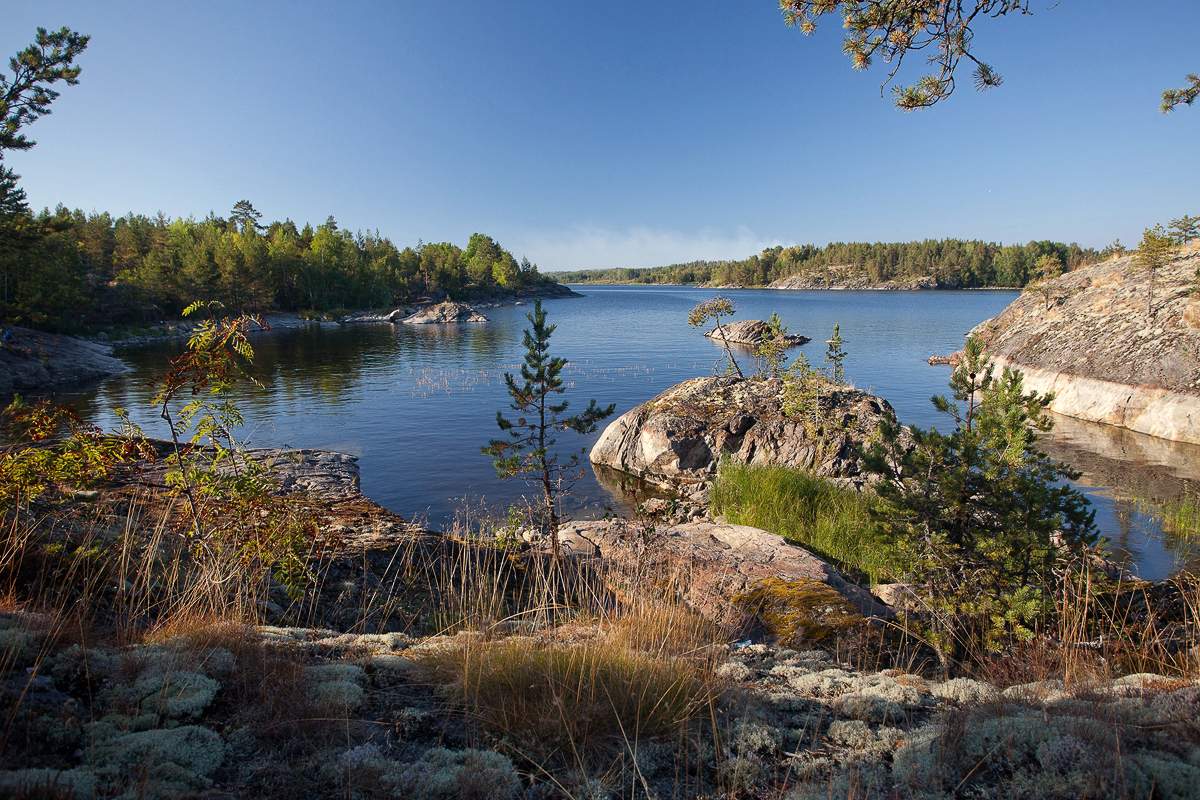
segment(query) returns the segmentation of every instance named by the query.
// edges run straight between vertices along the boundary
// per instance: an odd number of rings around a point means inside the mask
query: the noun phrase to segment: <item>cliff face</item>
[[[1154,276],[1153,306],[1148,305],[1150,280],[1129,255],[1071,272],[1038,289],[1028,290],[996,317],[979,325],[973,332],[982,337],[998,365],[1020,368],[1025,374],[1027,388],[1056,394],[1051,409],[1058,413],[1095,422],[1101,422],[1168,439],[1200,444],[1200,299],[1197,271],[1200,267],[1200,248],[1180,253]]]

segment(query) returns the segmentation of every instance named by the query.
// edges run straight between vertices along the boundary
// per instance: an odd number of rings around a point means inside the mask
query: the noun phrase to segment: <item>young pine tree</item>
[[[717,296],[696,305],[689,313],[688,321],[690,326],[698,328],[704,326],[709,319],[714,320],[727,356],[729,368],[740,378],[746,378],[734,355],[721,321],[721,316],[732,316],[735,312],[735,308],[731,300],[722,296]]]
[[[835,384],[845,384],[844,362],[847,354],[844,348],[844,342],[840,333],[840,324],[835,323],[831,339],[827,340],[826,362],[828,366],[829,377]]]
[[[864,452],[867,469],[882,478],[876,488],[882,502],[872,510],[878,524],[909,557],[910,579],[923,599],[928,638],[946,661],[1000,649],[1010,637],[1029,638],[1037,621],[1049,613],[1065,559],[1097,539],[1093,513],[1086,498],[1064,480],[1078,477],[1069,467],[1050,458],[1037,447],[1037,435],[1053,427],[1046,409],[1052,397],[1024,391],[1022,373],[1007,369],[997,378],[979,340],[969,338],[950,382],[954,398],[934,397],[935,407],[955,423],[951,434],[913,428],[909,443],[897,423],[883,427],[879,441]]]
[[[755,347],[754,354],[759,359],[760,377],[775,378],[781,377],[786,359],[786,352],[788,345],[788,332],[787,328],[777,313],[773,313],[766,323],[768,330],[760,343]]]
[[[542,493],[542,508],[537,521],[542,534],[550,538],[554,554],[558,554],[558,502],[565,483],[579,466],[581,451],[562,461],[553,449],[556,442],[556,432],[570,430],[580,434],[593,433],[597,424],[614,413],[615,404],[600,408],[593,399],[582,413],[566,415],[569,406],[568,401],[554,402],[555,396],[566,393],[561,374],[568,360],[549,355],[550,338],[556,326],[546,324],[546,316],[540,301],[535,301],[533,313],[526,316],[533,328],[524,331],[525,358],[520,371],[520,384],[514,374],[506,373],[505,381],[515,418],[509,418],[497,411],[497,425],[509,438],[491,440],[481,452],[492,457],[497,473],[504,479],[526,474],[539,485]]]
[[[1172,236],[1165,231],[1160,224],[1145,230],[1134,257],[1135,264],[1148,272],[1147,313],[1153,319],[1155,314],[1154,301],[1154,286],[1158,270],[1168,263],[1176,246],[1176,242]]]

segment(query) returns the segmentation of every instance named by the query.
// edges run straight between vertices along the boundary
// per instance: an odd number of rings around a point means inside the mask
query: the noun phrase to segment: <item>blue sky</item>
[[[840,28],[833,20],[810,39],[784,27],[774,0],[572,3],[526,0],[503,2],[71,2],[7,0],[0,50],[10,54],[30,40],[35,27],[68,25],[93,35],[80,85],[66,88],[51,114],[30,129],[38,147],[9,157],[34,204],[200,216],[248,197],[268,218],[321,221],[331,213],[346,227],[378,229],[400,244],[465,239],[479,229],[549,269],[745,256],[770,243],[976,237],[1010,242],[1049,237],[1100,246],[1116,237],[1133,244],[1147,224],[1200,210],[1200,106],[1158,114],[1158,92],[1200,69],[1200,2],[1155,0],[1137,8],[1114,0],[1035,0],[1036,15],[980,24],[975,50],[1005,75],[1005,86],[981,96],[965,81],[949,103],[907,115],[880,97],[881,70],[854,73],[840,52]]]

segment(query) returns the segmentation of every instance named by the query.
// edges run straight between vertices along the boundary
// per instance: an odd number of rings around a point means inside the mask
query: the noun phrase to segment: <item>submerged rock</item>
[[[0,344],[0,398],[17,393],[42,393],[61,387],[88,382],[130,370],[125,363],[112,355],[112,346],[77,338],[16,327],[4,329],[4,337]]]
[[[707,377],[688,380],[633,408],[609,424],[590,453],[590,461],[676,491],[691,499],[702,499],[722,457],[744,464],[789,466],[854,484],[865,482],[858,450],[886,421],[894,421],[895,413],[886,400],[851,387],[828,384],[809,408],[790,415],[784,412],[784,385],[781,379],[745,379],[726,377]]]
[[[771,331],[769,325],[761,320],[741,320],[718,326],[705,333],[706,337],[719,341],[723,338],[733,344],[749,346],[757,346],[770,338]],[[791,347],[805,344],[809,342],[810,338],[799,335],[789,334],[784,337],[785,346]]]
[[[487,322],[488,318],[467,304],[451,301],[447,301],[422,308],[401,320],[405,324],[442,324],[465,323],[480,323]]]
[[[1168,439],[1200,444],[1200,308],[1194,291],[1200,251],[1193,247],[1190,252],[1179,251],[1173,260],[1158,271],[1154,278],[1153,311],[1150,307],[1150,275],[1130,256],[1113,259],[1073,271],[1023,294],[996,317],[977,326],[974,333],[981,337],[998,366],[1011,366],[1024,372],[1026,390],[1055,393],[1050,409],[1063,415],[1109,424]]]

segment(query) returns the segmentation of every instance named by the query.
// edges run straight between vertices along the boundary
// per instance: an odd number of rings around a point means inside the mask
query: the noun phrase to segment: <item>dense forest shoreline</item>
[[[651,284],[671,284],[718,287],[831,289],[836,288],[870,289],[875,288],[1020,288],[1042,277],[1040,265],[1047,257],[1054,260],[1060,270],[1071,270],[1099,260],[1121,249],[1118,243],[1103,251],[1052,241],[1035,241],[1022,245],[1005,245],[977,240],[944,239],[902,243],[833,243],[823,246],[810,244],[769,248],[742,260],[698,261],[648,268],[623,268],[559,271],[550,274],[562,283]]]
[[[131,214],[121,217],[59,208],[32,214],[20,195],[12,213],[0,214],[0,314],[7,323],[69,333],[93,332],[116,326],[139,326],[179,318],[183,309],[197,299],[220,301],[231,312],[293,312],[334,317],[352,310],[390,307],[439,298],[484,302],[556,291],[557,284],[527,259],[519,259],[487,234],[473,233],[465,248],[445,241],[400,248],[377,231],[351,233],[330,217],[318,226],[285,220],[262,225],[259,212],[247,201],[240,201],[226,217],[210,215],[202,220]]]

